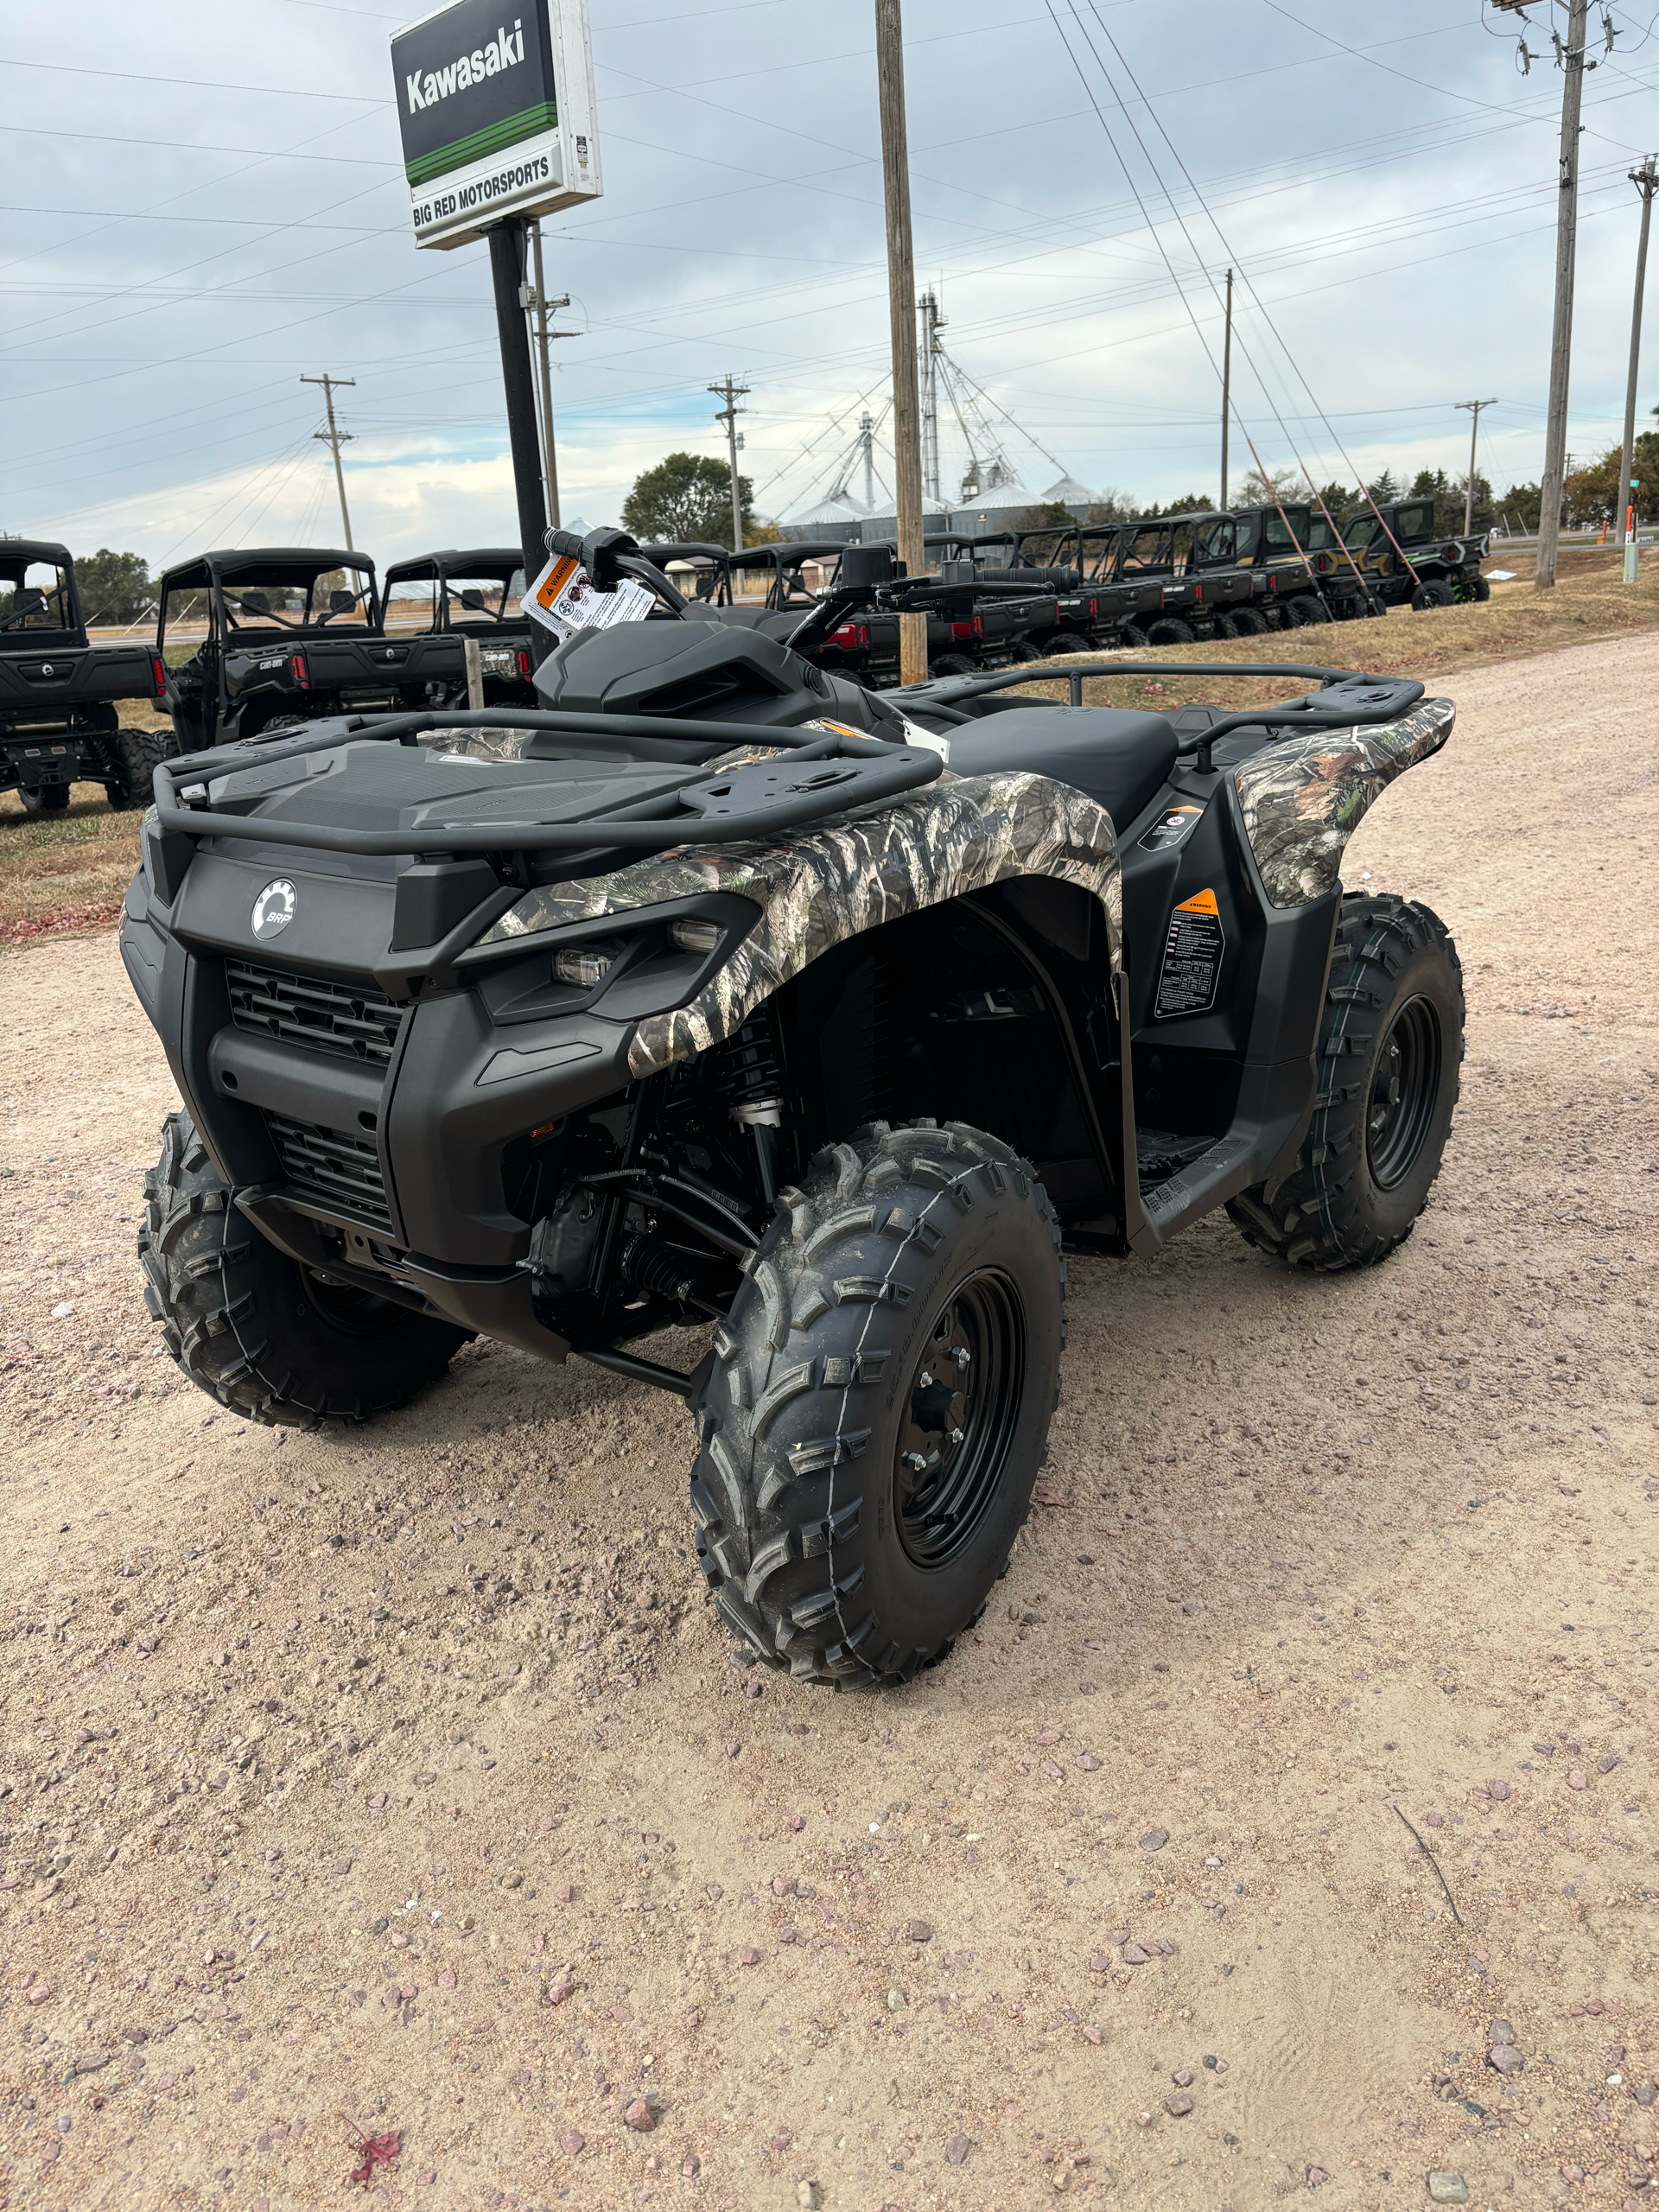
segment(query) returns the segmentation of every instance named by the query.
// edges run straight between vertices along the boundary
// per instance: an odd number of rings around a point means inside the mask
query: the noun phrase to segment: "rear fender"
[[[1456,711],[1449,699],[1427,699],[1407,715],[1390,723],[1287,738],[1255,754],[1236,770],[1234,779],[1243,825],[1268,900],[1277,909],[1298,906],[1327,894],[1335,885],[1347,842],[1382,791],[1402,772],[1440,750],[1452,732]]]

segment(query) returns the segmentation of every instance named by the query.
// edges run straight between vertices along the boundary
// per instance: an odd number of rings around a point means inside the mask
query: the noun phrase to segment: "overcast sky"
[[[1060,472],[1152,501],[1217,490],[1219,312],[1208,277],[1240,269],[1236,384],[1248,436],[1271,465],[1305,461],[1320,478],[1466,465],[1469,398],[1500,400],[1482,419],[1482,465],[1498,484],[1540,474],[1549,345],[1560,79],[1551,54],[1548,0],[1530,8],[1531,74],[1519,73],[1515,17],[1458,0],[905,0],[918,278],[941,289],[950,354],[1021,480],[1040,492]],[[71,43],[54,10],[9,9],[0,24],[0,118],[6,126],[0,529],[139,550],[154,566],[211,544],[338,541],[339,512],[309,372],[356,378],[341,401],[355,539],[383,561],[441,544],[510,540],[515,530],[486,246],[422,252],[411,245],[387,41],[418,10],[317,0],[169,0],[164,10],[81,0]],[[803,515],[835,484],[864,400],[883,406],[887,322],[871,0],[592,0],[605,199],[547,221],[550,289],[572,294],[555,388],[566,517],[613,520],[633,475],[669,450],[723,451],[705,386],[730,371],[750,387],[744,460],[763,513]],[[1659,138],[1659,39],[1649,1],[1610,0],[1618,42],[1586,83],[1570,449],[1586,457],[1618,439],[1639,202],[1625,173]],[[967,450],[948,424],[944,474],[959,477]],[[1251,455],[1234,431],[1234,488]],[[1640,404],[1659,400],[1659,354]]]

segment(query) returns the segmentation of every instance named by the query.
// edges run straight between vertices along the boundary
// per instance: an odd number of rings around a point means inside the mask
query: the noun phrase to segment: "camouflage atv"
[[[359,1421],[404,1403],[478,1333],[555,1363],[573,1354],[683,1399],[696,1433],[688,1491],[699,1562],[719,1616],[763,1660],[810,1682],[901,1681],[943,1656],[982,1611],[1027,1511],[1060,1382],[1067,1254],[1142,1254],[1220,1206],[1271,1262],[1331,1271],[1376,1263],[1409,1234],[1437,1173],[1458,1090],[1464,1011],[1458,957],[1440,921],[1414,900],[1345,894],[1338,874],[1347,838],[1389,783],[1446,741],[1453,710],[1414,683],[1306,667],[1307,696],[1272,709],[1130,713],[1010,696],[1017,671],[871,693],[754,631],[693,618],[626,537],[601,531],[579,549],[601,591],[630,575],[658,589],[658,618],[581,632],[537,671],[544,709],[343,719],[165,765],[126,905],[122,950],[186,1103],[168,1122],[138,1241],[148,1304],[180,1366],[221,1405],[260,1422]]]

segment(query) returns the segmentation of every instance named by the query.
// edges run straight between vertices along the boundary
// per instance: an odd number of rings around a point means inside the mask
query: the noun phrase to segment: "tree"
[[[1332,518],[1339,524],[1349,512],[1363,503],[1363,494],[1336,481],[1332,481],[1318,488],[1315,505],[1321,502]]]
[[[1154,519],[1169,516],[1192,514],[1213,511],[1213,501],[1208,495],[1195,493],[1184,495],[1163,505],[1150,506],[1143,511],[1144,518]]]
[[[1129,496],[1107,486],[1087,506],[1087,522],[1092,525],[1112,524],[1132,518],[1139,510]]]
[[[1244,477],[1236,505],[1240,507],[1306,503],[1311,497],[1311,488],[1300,471],[1291,467],[1267,468],[1253,467]]]
[[[1541,506],[1541,489],[1540,484],[1531,482],[1512,485],[1508,487],[1497,504],[1497,516],[1510,533],[1523,536],[1538,530]]]
[[[76,561],[75,570],[84,621],[89,624],[127,624],[137,620],[154,598],[145,560],[138,554],[117,552],[105,548]]]
[[[1380,505],[1396,499],[1401,495],[1401,486],[1386,467],[1366,488],[1370,498]]]
[[[1061,502],[1051,500],[1035,503],[1017,512],[1014,525],[1016,529],[1034,529],[1052,527],[1070,527],[1076,520],[1070,508]]]
[[[643,542],[691,541],[732,545],[731,472],[726,461],[675,452],[638,477],[620,511],[623,526]],[[749,479],[740,475],[738,481],[746,541],[749,534],[753,487]]]
[[[1623,447],[1615,444],[1595,461],[1567,476],[1565,486],[1565,518],[1571,524],[1592,524],[1608,517],[1615,522]],[[1635,440],[1632,474],[1640,486],[1633,498],[1639,514],[1652,511],[1656,494],[1659,494],[1659,432],[1643,431]]]

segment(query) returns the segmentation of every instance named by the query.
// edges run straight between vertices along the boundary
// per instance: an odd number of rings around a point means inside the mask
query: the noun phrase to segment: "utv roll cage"
[[[523,578],[523,554],[517,549],[499,547],[466,550],[451,549],[395,563],[387,569],[382,580],[379,606],[379,627],[385,629],[395,588],[402,584],[430,582],[435,586],[434,620],[423,627],[431,632],[480,632],[486,635],[503,626],[518,627],[530,620],[521,612],[510,614],[505,607],[514,577]],[[499,602],[493,611],[476,591],[450,592],[451,579],[500,582]]]
[[[66,546],[57,542],[7,538],[0,541],[0,591],[10,590],[13,606],[0,616],[0,636],[16,645],[26,645],[42,639],[81,635],[84,623],[72,557]],[[35,588],[26,594],[23,581],[29,569],[35,564],[54,566],[60,581],[49,594]],[[36,614],[56,615],[56,620],[39,622],[32,630],[28,626],[32,617]]]
[[[374,562],[368,556],[350,551],[317,549],[264,549],[208,552],[165,572],[156,586],[158,601],[157,653],[164,653],[169,595],[200,593],[207,616],[209,645],[245,645],[325,632],[329,621],[365,607],[366,629],[378,633],[380,625]],[[350,595],[337,588],[331,592],[329,607],[319,611],[313,602],[321,576],[343,569],[365,580]],[[268,587],[302,591],[305,601],[297,621],[274,613]]]

